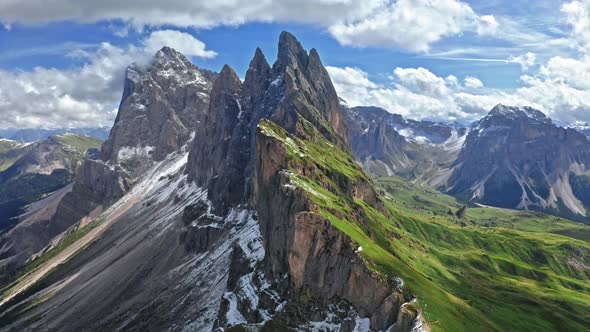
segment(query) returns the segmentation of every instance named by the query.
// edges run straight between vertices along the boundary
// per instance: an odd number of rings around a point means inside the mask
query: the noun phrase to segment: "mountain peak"
[[[186,59],[186,57],[181,53],[176,50],[175,49],[168,46],[164,46],[159,50],[156,53],[154,57],[156,59],[172,59],[170,60],[182,59],[182,58]]]
[[[529,106],[520,107],[514,106],[508,106],[501,103],[497,105],[489,112],[487,117],[494,116],[501,116],[509,119],[528,118],[539,121],[544,122],[551,122],[551,120],[542,112]]]
[[[246,89],[251,97],[260,96],[268,86],[271,73],[271,68],[266,59],[260,48],[257,48],[254,56],[249,65],[244,82],[245,89]]]
[[[222,69],[216,81],[216,83],[218,79],[221,82],[236,82],[241,83],[240,79],[236,73],[229,65],[225,64]]]
[[[297,67],[306,67],[307,65],[308,57],[307,53],[298,40],[291,34],[289,32],[283,31],[280,36],[279,40],[277,61],[276,65],[280,68],[284,68],[288,66]]]
[[[260,48],[257,47],[254,56],[250,62],[249,67],[249,71],[252,70],[259,71],[263,70],[264,71],[270,71],[270,66],[267,61],[263,53]]]

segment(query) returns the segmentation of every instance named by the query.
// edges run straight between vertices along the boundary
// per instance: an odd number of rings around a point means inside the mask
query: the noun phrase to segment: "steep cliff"
[[[405,118],[398,114],[393,114],[383,109],[376,107],[350,107],[343,105],[343,112],[350,131],[350,139],[353,151],[357,159],[369,173],[375,176],[399,176],[406,179],[424,182],[430,181],[438,172],[452,164],[456,159],[466,138],[467,129],[447,124],[427,121],[417,121]]]
[[[488,115],[478,122],[468,136],[465,145],[458,158],[451,167],[449,179],[442,187],[451,193],[476,202],[500,207],[524,209],[540,209],[580,219],[587,217],[590,203],[581,192],[589,189],[585,181],[590,175],[590,145],[586,137],[576,130],[557,126],[540,111],[527,107],[521,108],[499,105],[490,111]]]
[[[386,209],[378,197],[369,178],[354,161],[348,141],[348,132],[336,93],[316,51],[306,52],[292,35],[282,32],[279,42],[277,61],[271,68],[260,50],[256,50],[243,84],[229,66],[225,66],[213,86],[209,111],[204,128],[197,131],[191,150],[187,170],[190,179],[207,188],[214,212],[222,215],[238,204],[248,205],[257,212],[264,249],[264,276],[273,282],[287,277],[278,291],[290,303],[265,324],[274,324],[288,315],[286,326],[293,328],[306,323],[305,315],[293,316],[293,312],[304,312],[310,302],[322,308],[345,301],[363,319],[367,318],[374,329],[385,329],[398,321],[413,322],[415,315],[397,319],[404,299],[403,293],[370,269],[358,254],[353,240],[332,224],[326,216],[319,213],[324,207],[311,199],[305,190],[292,190],[289,174],[303,176],[317,182],[318,187],[337,195],[360,201],[387,215]],[[359,206],[355,206],[351,215],[338,215],[369,228],[369,218]],[[189,235],[201,247],[213,236],[212,229],[202,229]],[[242,324],[259,324],[259,317],[243,310],[237,309]],[[227,313],[220,313],[220,326],[232,324],[233,302],[227,300]]]
[[[19,145],[19,150],[15,153],[18,157],[8,168],[0,173],[0,258],[0,284],[5,283],[28,258],[46,245],[51,237],[63,230],[59,224],[45,225],[37,224],[41,215],[45,218],[55,212],[52,207],[48,207],[45,203],[50,200],[55,205],[55,200],[45,198],[52,194],[61,198],[67,192],[71,189],[71,184],[80,169],[83,159],[87,156],[87,152],[95,150],[99,147],[101,142],[97,139],[69,133],[63,135],[55,136],[26,145]]]
[[[144,66],[132,63],[126,70],[124,91],[117,118],[107,141],[102,144],[101,151],[83,158],[83,154],[70,163],[70,158],[64,158],[62,150],[52,153],[54,144],[35,143],[41,147],[32,151],[42,151],[35,154],[29,153],[23,161],[16,164],[1,174],[24,172],[33,166],[48,173],[55,169],[80,167],[72,185],[46,208],[44,213],[34,214],[34,220],[26,220],[22,229],[17,230],[19,236],[14,235],[5,242],[2,251],[4,275],[11,276],[23,266],[27,259],[50,244],[51,240],[72,226],[85,220],[95,218],[116,202],[156,164],[162,162],[170,153],[177,152],[191,139],[191,135],[205,115],[208,108],[211,83],[217,75],[211,72],[197,68],[181,54],[170,48],[166,47],[158,51],[150,63]],[[52,140],[73,141],[72,136],[57,136]],[[62,186],[73,179],[73,171],[70,176]]]

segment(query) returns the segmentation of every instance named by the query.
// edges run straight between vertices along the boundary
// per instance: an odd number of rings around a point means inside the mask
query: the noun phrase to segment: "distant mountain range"
[[[574,129],[580,132],[590,138],[590,123],[577,121],[579,122],[576,122],[571,124],[567,124],[563,125],[563,127],[570,128]]]
[[[76,134],[53,135],[46,139],[39,140],[33,143],[19,143],[15,141],[0,139],[0,233],[18,222],[15,218],[24,212],[25,206],[44,197],[44,196],[65,186],[72,181],[77,170],[89,149],[96,149],[100,147],[101,140]]]
[[[355,107],[351,108],[343,105],[343,110],[349,129],[352,148],[356,157],[367,171],[376,176],[387,176],[396,175],[408,179],[417,180],[426,180],[433,176],[439,169],[449,166],[456,158],[465,140],[468,129],[459,125],[427,121],[418,121],[405,118],[398,114],[393,114],[381,108],[375,107]]]
[[[48,138],[55,135],[62,135],[66,133],[70,133],[97,138],[101,140],[105,140],[108,138],[110,129],[109,127],[83,127],[81,128],[68,128],[46,129],[27,128],[21,129],[9,128],[11,129],[0,129],[0,138],[8,139],[23,143],[32,142]]]
[[[368,107],[344,108],[350,130],[353,149],[357,158],[367,170],[377,176],[397,175],[407,179],[424,182],[469,202],[514,209],[535,209],[590,222],[590,142],[579,125],[576,129],[558,126],[541,112],[529,107],[522,108],[498,105],[483,118],[466,129],[449,124],[407,120],[398,115],[388,113],[381,109]]]

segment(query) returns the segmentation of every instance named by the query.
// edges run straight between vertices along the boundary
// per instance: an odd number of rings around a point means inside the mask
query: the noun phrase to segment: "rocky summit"
[[[544,210],[580,219],[586,218],[590,210],[590,202],[587,196],[590,171],[590,145],[587,138],[576,130],[556,125],[540,111],[527,107],[522,108],[497,105],[485,117],[475,124],[468,136],[458,158],[449,169],[448,178],[442,186],[446,191],[479,203],[508,208]]]
[[[577,131],[557,127],[539,111],[499,106],[472,128],[408,119],[377,108],[343,106],[316,49],[306,50],[294,36],[285,31],[279,35],[277,60],[271,66],[260,49],[256,49],[243,81],[229,64],[216,73],[194,66],[186,57],[169,47],[162,48],[148,64],[131,64],[126,71],[124,89],[115,124],[101,148],[83,158],[72,184],[31,205],[21,225],[36,225],[26,238],[11,237],[3,248],[18,248],[20,253],[8,272],[2,269],[2,296],[0,300],[0,330],[113,331],[381,331],[408,332],[431,331],[583,330],[590,322],[587,313],[590,308],[590,247],[585,226],[540,213],[532,216],[536,223],[515,223],[525,212],[482,208],[422,185],[433,181],[458,196],[471,192],[485,172],[498,172],[486,178],[477,202],[487,202],[494,193],[492,181],[517,181],[523,189],[519,203],[542,204],[538,197],[555,197],[555,206],[582,207],[584,196],[566,202],[564,193],[585,188],[585,144]],[[569,187],[547,187],[545,196],[536,181],[538,172],[551,184],[568,179]],[[523,152],[516,158],[506,157],[506,150]],[[525,153],[545,163],[531,163]],[[557,154],[567,157],[564,162],[553,161]]]
[[[466,128],[452,124],[410,120],[376,107],[350,107],[343,105],[343,111],[350,130],[350,139],[355,156],[367,171],[375,176],[398,176],[402,178],[427,184],[468,202],[504,208],[543,211],[581,221],[588,221],[589,203],[587,194],[590,170],[590,144],[580,128],[559,126],[541,112],[530,107],[516,107],[497,105],[486,116]]]

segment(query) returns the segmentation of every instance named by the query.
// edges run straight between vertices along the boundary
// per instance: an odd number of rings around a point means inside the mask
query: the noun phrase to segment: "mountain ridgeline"
[[[377,108],[359,107],[352,108],[344,107],[351,133],[352,146],[356,157],[370,173],[376,176],[396,176],[425,183],[466,201],[503,208],[539,210],[586,222],[590,221],[590,202],[587,194],[590,190],[590,143],[585,135],[577,130],[556,125],[540,111],[527,107],[521,108],[498,105],[483,118],[468,128],[460,128],[447,124],[406,120],[399,116]]]
[[[277,61],[271,66],[259,48],[255,52],[243,82],[228,64],[217,74],[198,68],[173,49],[164,47],[146,67],[134,63],[127,68],[123,96],[115,123],[99,154],[85,159],[69,191],[50,196],[38,206],[44,217],[35,217],[35,224],[48,228],[19,245],[21,253],[4,280],[0,302],[0,330],[156,330],[189,331],[245,330],[292,331],[423,331],[581,330],[590,323],[585,313],[590,309],[590,245],[583,240],[555,234],[532,235],[502,229],[497,232],[459,226],[433,201],[437,194],[429,192],[426,200],[413,193],[401,206],[395,196],[397,182],[385,181],[377,185],[352,154],[372,173],[391,175],[400,170],[408,177],[430,179],[445,169],[456,169],[464,140],[474,136],[468,129],[403,119],[382,111],[343,107],[315,48],[307,52],[291,33],[280,34]],[[409,210],[409,202],[423,202],[429,209]],[[462,222],[468,222],[472,212],[464,207]],[[563,220],[559,232],[575,229]],[[362,155],[364,145],[374,151]],[[445,196],[452,207],[461,206]]]
[[[9,140],[0,140],[0,159],[3,163],[0,173],[0,257],[1,255],[0,267],[3,271],[0,282],[6,281],[12,274],[15,268],[24,263],[26,259],[46,245],[48,240],[53,236],[51,231],[44,231],[52,225],[40,225],[33,221],[32,215],[43,216],[43,210],[36,202],[40,200],[52,200],[51,196],[58,197],[60,193],[68,191],[75,176],[84,158],[91,156],[100,147],[101,141],[97,139],[70,133],[53,136],[33,143],[25,144]],[[40,236],[47,240],[36,241]]]
[[[462,151],[452,167],[452,173],[444,186],[448,192],[488,205],[522,209],[542,209],[580,219],[588,216],[590,209],[590,202],[587,194],[590,190],[590,143],[584,135],[576,130],[563,128],[556,125],[542,113],[531,108],[518,108],[498,105],[485,117],[477,123],[474,129],[468,136]]]
[[[196,330],[252,324],[291,328],[313,326],[312,311],[319,323],[327,316],[346,331],[362,326],[380,330],[392,327],[397,331],[408,331],[420,322],[418,308],[397,284],[372,269],[357,249],[360,245],[330,220],[337,215],[358,226],[371,223],[366,208],[377,213],[388,213],[373,187],[372,181],[354,161],[348,141],[348,133],[336,92],[316,50],[306,51],[292,35],[281,33],[277,60],[271,68],[261,51],[257,49],[244,83],[227,64],[218,75],[198,69],[173,49],[163,48],[148,67],[129,66],[119,113],[108,140],[102,146],[100,158],[86,159],[71,190],[57,203],[52,223],[59,220],[65,233],[32,262],[14,284],[10,285],[1,304],[11,313],[4,316],[14,329],[50,326],[61,329],[150,328],[178,329],[179,320]],[[24,309],[18,301],[32,301],[36,290],[64,278],[71,280],[46,300]],[[348,199],[329,207],[316,201],[316,190],[326,191],[326,195]],[[47,266],[62,264],[58,270],[47,270]]]

